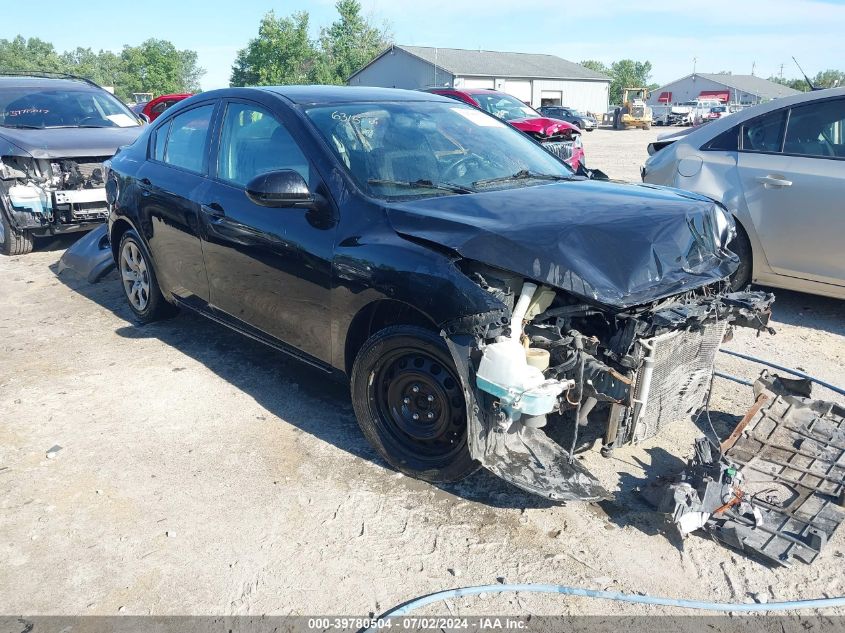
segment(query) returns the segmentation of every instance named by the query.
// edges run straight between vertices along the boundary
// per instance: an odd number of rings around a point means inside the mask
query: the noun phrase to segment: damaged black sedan
[[[643,440],[698,412],[708,394],[716,351],[734,326],[766,329],[773,296],[759,292],[730,292],[728,280],[739,259],[725,248],[735,231],[729,213],[709,199],[668,189],[597,181],[581,177],[531,139],[486,113],[435,95],[397,90],[325,87],[270,87],[207,92],[177,104],[109,162],[110,242],[130,309],[144,323],[187,307],[328,372],[349,377],[355,414],[366,437],[385,460],[405,474],[435,482],[456,481],[482,466],[522,488],[555,500],[592,500],[608,495],[572,455],[578,430],[589,426],[604,438],[604,450]],[[573,443],[552,440],[554,427],[565,428]]]

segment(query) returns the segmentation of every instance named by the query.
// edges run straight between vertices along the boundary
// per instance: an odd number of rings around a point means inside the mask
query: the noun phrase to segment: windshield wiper
[[[473,182],[473,186],[480,186],[502,182],[518,180],[529,180],[529,179],[558,181],[561,180],[569,180],[570,176],[563,176],[551,174],[547,174],[534,172],[524,169],[510,175],[487,179],[480,180]]]
[[[415,181],[403,181],[387,179],[368,179],[367,184],[388,185],[410,188],[419,188],[440,190],[463,194],[475,193],[475,190],[467,187],[455,184],[442,182],[434,182],[428,179],[419,179]]]
[[[2,124],[2,127],[10,128],[15,129],[45,129],[44,127],[40,126],[20,124]]]

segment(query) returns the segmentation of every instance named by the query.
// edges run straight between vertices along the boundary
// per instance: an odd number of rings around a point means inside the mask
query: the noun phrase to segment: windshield
[[[11,128],[34,128],[38,129],[62,127],[131,127],[138,126],[139,122],[129,109],[113,96],[105,91],[91,88],[69,89],[46,89],[42,87],[14,87],[0,89],[0,125]]]
[[[534,109],[512,96],[499,93],[475,93],[471,95],[480,105],[481,109],[502,119],[508,121],[541,116]]]
[[[310,108],[306,112],[360,188],[373,196],[385,198],[433,196],[539,184],[549,180],[569,178],[573,173],[570,168],[519,131],[471,107],[456,103],[419,102],[347,104]]]

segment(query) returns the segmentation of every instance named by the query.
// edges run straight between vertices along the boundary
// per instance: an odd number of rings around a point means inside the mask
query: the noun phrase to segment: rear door
[[[245,185],[257,175],[273,170],[290,169],[301,174],[312,192],[327,193],[313,165],[290,131],[294,120],[285,123],[265,105],[249,101],[232,99],[225,101],[222,108],[219,140],[216,148],[213,187],[207,192],[202,209],[205,232],[204,254],[213,308],[223,317],[251,327],[323,361],[330,362],[330,290],[335,218],[330,201],[322,208],[308,209],[263,207],[252,202],[245,193]]]
[[[845,185],[845,98],[816,101],[791,108],[783,108],[752,120],[742,126],[738,164],[745,201],[769,265],[778,274],[845,286],[845,259],[842,255],[842,237],[845,233],[845,205],[842,201]]]
[[[207,303],[209,296],[208,282],[205,271],[199,232],[200,200],[204,200],[209,184],[207,177],[210,132],[216,111],[217,101],[211,101],[199,104],[172,117],[152,134],[149,158],[138,171],[137,180],[141,193],[140,214],[144,232],[151,250],[159,280],[165,289],[187,302],[200,307]]]

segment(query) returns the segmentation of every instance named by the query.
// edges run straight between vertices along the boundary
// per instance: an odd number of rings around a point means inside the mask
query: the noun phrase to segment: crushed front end
[[[43,236],[86,229],[105,220],[108,215],[105,188],[105,169],[103,163],[108,157],[45,158],[41,159],[17,155],[0,156],[0,199],[8,213],[10,224],[20,231],[27,231],[39,236]]]
[[[694,416],[704,405],[710,389],[716,352],[737,325],[767,331],[773,295],[756,291],[730,292],[724,281],[639,306],[618,309],[587,302],[576,296],[482,264],[464,263],[464,273],[505,305],[503,312],[447,324],[443,332],[465,381],[464,387],[471,414],[469,424],[470,449],[473,456],[492,472],[528,491],[559,501],[594,500],[611,496],[574,457],[579,435],[587,431],[603,437],[603,452],[651,438],[669,426]]]

